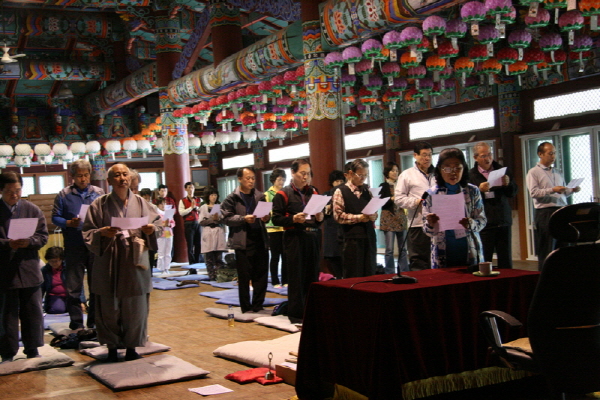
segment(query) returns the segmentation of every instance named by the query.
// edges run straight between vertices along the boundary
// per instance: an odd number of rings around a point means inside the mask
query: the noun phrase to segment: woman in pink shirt
[[[64,249],[56,246],[47,249],[45,255],[47,263],[42,269],[42,273],[44,281],[41,285],[43,298],[44,312],[51,314],[61,314],[67,312],[66,307],[67,292],[65,286]]]

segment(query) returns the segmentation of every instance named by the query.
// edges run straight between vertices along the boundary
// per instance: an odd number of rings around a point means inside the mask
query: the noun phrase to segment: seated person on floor
[[[47,249],[45,255],[47,263],[42,269],[42,273],[44,280],[41,285],[43,300],[43,309],[45,313],[52,314],[61,314],[67,312],[66,306],[67,294],[66,288],[64,283],[66,279],[65,276],[66,271],[64,264],[64,252],[63,248],[54,246]]]

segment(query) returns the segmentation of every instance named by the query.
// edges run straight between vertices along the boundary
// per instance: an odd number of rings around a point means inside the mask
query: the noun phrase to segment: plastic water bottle
[[[230,304],[228,310],[228,325],[229,327],[233,327],[235,326],[234,313],[233,308]]]

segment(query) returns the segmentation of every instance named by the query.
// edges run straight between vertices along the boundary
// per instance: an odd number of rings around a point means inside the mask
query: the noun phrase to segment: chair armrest
[[[490,317],[499,318],[508,324],[512,328],[517,328],[523,326],[521,322],[517,319],[511,315],[502,311],[494,310],[488,310],[490,311],[485,311],[480,314],[480,319],[486,318]]]

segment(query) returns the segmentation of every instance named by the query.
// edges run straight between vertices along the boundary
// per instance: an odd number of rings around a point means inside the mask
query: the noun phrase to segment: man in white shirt
[[[558,243],[551,235],[549,229],[549,219],[553,212],[564,206],[568,205],[566,197],[580,190],[580,186],[572,189],[566,187],[563,176],[552,165],[556,158],[556,148],[549,142],[543,142],[538,146],[537,153],[539,157],[539,162],[532,168],[528,172],[526,179],[527,186],[529,193],[533,200],[535,211],[534,223],[535,229],[535,245],[538,258],[538,269],[541,271],[544,262],[548,254],[556,248],[568,245],[565,243]]]
[[[434,183],[434,168],[432,165],[433,150],[431,144],[423,141],[415,145],[414,152],[415,166],[402,172],[397,181],[395,189],[395,203],[400,207],[408,210],[408,218],[410,226],[408,233],[408,252],[410,267],[411,270],[419,270],[431,268],[430,253],[431,255],[431,239],[423,231],[422,226],[423,224],[421,200],[423,195]]]

